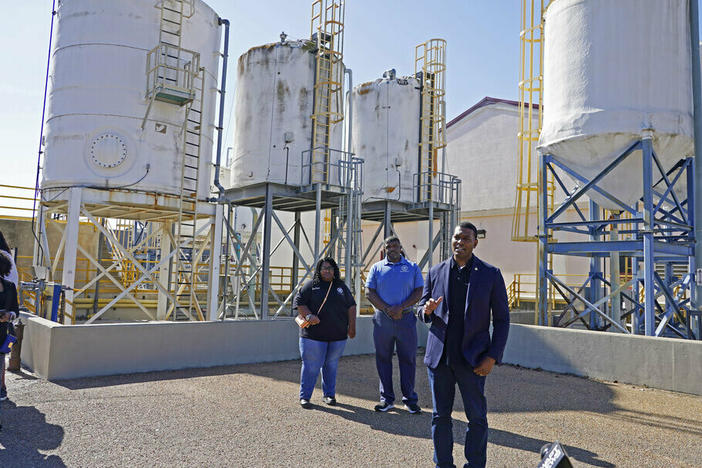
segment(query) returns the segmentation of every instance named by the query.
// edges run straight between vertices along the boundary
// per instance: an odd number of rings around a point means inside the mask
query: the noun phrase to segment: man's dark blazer
[[[499,269],[482,261],[474,256],[469,286],[464,307],[464,330],[462,346],[463,356],[470,367],[477,367],[485,356],[493,357],[499,365],[501,362],[508,335],[509,325],[509,313],[508,300],[504,281]],[[420,318],[431,325],[427,340],[424,362],[429,368],[434,368],[439,364],[443,351],[450,311],[449,276],[451,268],[451,258],[432,267],[427,276],[420,305],[424,305],[430,298],[437,299],[443,295],[443,301],[431,315],[426,316],[421,307],[418,314]],[[489,329],[492,313],[493,332],[491,337]]]

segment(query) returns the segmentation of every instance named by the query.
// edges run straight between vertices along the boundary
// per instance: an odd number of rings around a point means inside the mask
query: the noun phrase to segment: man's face
[[[400,241],[391,241],[385,244],[385,248],[386,256],[389,261],[393,263],[400,261],[401,257],[401,253],[402,247]]]
[[[463,260],[467,260],[471,257],[473,250],[477,245],[478,241],[475,237],[474,233],[471,229],[465,228],[461,228],[460,226],[455,229],[452,241],[453,254],[456,259]]]

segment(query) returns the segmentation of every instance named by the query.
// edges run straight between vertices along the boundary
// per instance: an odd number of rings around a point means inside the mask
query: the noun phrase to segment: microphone
[[[538,468],[574,468],[571,463],[565,450],[561,445],[557,439],[556,441],[550,444],[546,444],[540,449],[541,460],[537,467]]]

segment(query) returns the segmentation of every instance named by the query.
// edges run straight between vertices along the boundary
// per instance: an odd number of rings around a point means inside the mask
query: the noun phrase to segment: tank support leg
[[[261,319],[266,321],[269,317],[268,303],[270,279],[270,254],[272,227],[272,193],[270,185],[266,186],[265,201],[265,205],[263,209],[264,225],[263,245],[262,254],[261,287]]]
[[[65,237],[65,243],[63,263],[62,285],[66,287],[65,295],[66,299],[66,321],[69,325],[75,322],[75,309],[73,308],[75,272],[76,266],[76,255],[78,247],[78,237],[79,233],[82,189],[79,187],[72,187],[70,190],[67,221],[64,235]]]
[[[652,161],[652,139],[650,134],[642,139],[643,186],[644,193],[643,200],[643,216],[644,220],[643,237],[644,277],[645,299],[644,324],[646,336],[653,336],[655,328],[655,313],[654,306],[655,300],[654,273],[654,267],[653,212],[652,175],[653,166]]]

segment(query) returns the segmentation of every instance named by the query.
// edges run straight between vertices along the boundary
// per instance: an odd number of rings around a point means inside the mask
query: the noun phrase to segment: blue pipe
[[[226,88],[227,68],[228,59],[229,37],[229,30],[230,22],[226,19],[219,18],[219,24],[225,27],[224,45],[222,73],[220,97],[219,110],[219,116],[217,129],[218,133],[217,142],[214,182],[215,186],[219,189],[219,196],[221,199],[226,189],[221,185],[219,178],[221,157],[224,113]]]

